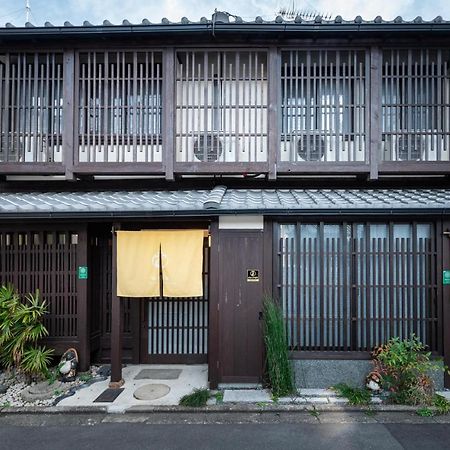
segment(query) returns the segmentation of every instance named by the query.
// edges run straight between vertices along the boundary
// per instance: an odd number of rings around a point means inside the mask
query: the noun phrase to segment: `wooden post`
[[[443,273],[442,272],[438,274],[438,286],[442,283],[442,329],[444,364],[450,367],[450,326],[446,325],[450,323],[450,285],[443,285]],[[442,270],[450,270],[450,233],[450,221],[444,221],[442,228]],[[446,371],[444,378],[444,384],[446,388],[450,388],[450,376]]]
[[[65,168],[65,176],[67,180],[74,180],[75,178],[73,171],[74,161],[74,137],[78,130],[74,130],[75,106],[74,98],[75,92],[75,53],[72,49],[64,52],[63,79],[63,96],[64,100],[63,107],[64,117],[63,115],[64,124],[62,141],[63,143],[63,157]]]
[[[112,233],[112,272],[111,325],[111,378],[109,386],[111,388],[120,388],[124,383],[122,376],[122,354],[123,334],[122,311],[121,299],[117,295],[117,240],[116,231],[120,229],[120,224],[113,224]]]
[[[85,371],[89,369],[90,361],[90,329],[89,322],[88,299],[88,279],[80,279],[79,273],[77,273],[78,293],[77,297],[78,307],[78,327],[77,331],[79,342],[80,370]],[[78,263],[77,272],[79,267],[88,267],[88,244],[87,227],[85,227],[78,232]],[[88,269],[88,278],[89,276],[89,267]]]
[[[269,49],[268,62],[268,101],[269,105],[268,112],[268,180],[276,180],[277,176],[277,162],[280,149],[280,128],[281,110],[280,106],[281,88],[281,56],[277,49],[274,47]]]
[[[210,260],[209,312],[209,330],[208,357],[209,365],[208,369],[210,388],[214,389],[217,388],[219,379],[219,347],[218,343],[219,333],[219,297],[218,299],[219,285],[218,260],[219,256],[219,233],[218,222],[216,221],[211,223],[210,230],[211,239]]]
[[[370,175],[370,180],[378,180],[378,167],[381,151],[381,101],[382,94],[381,90],[382,78],[381,72],[382,64],[382,51],[377,47],[371,47],[370,52],[370,93],[369,124],[369,153]]]
[[[176,118],[175,114],[176,110],[175,79],[175,51],[172,47],[163,51],[163,99],[162,112],[163,116],[162,125],[162,136],[163,162],[165,166],[165,172],[166,180],[174,181],[175,139],[175,133],[174,129],[176,125]]]

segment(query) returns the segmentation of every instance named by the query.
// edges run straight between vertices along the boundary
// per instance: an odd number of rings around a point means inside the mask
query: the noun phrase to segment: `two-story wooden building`
[[[261,337],[261,304],[264,293],[278,298],[285,314],[289,345],[300,385],[312,377],[319,381],[331,371],[335,380],[348,369],[361,377],[372,349],[393,336],[417,336],[450,365],[450,23],[439,17],[431,21],[376,20],[302,20],[246,21],[224,13],[215,13],[209,20],[130,24],[74,24],[16,27],[10,24],[0,29],[0,282],[12,282],[22,292],[39,288],[49,304],[48,343],[60,351],[75,345],[85,366],[94,361],[112,361],[112,382],[121,381],[121,362],[208,363],[210,384],[261,382],[263,371],[263,345]],[[203,296],[183,297],[122,298],[117,296],[117,230],[190,230],[203,230]]]

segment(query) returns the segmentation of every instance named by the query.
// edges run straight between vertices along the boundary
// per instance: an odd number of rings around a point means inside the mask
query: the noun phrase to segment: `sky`
[[[31,8],[31,22],[36,25],[43,25],[46,20],[56,25],[61,25],[67,20],[76,25],[81,25],[85,19],[94,24],[100,24],[106,19],[113,23],[120,24],[124,18],[133,23],[139,23],[145,18],[153,22],[160,22],[164,16],[172,21],[178,21],[184,16],[195,22],[203,16],[210,18],[215,8],[240,16],[245,20],[253,20],[257,15],[272,21],[281,7],[290,7],[294,2],[296,10],[328,14],[332,16],[340,15],[349,20],[360,14],[366,20],[372,20],[378,15],[389,21],[400,15],[409,21],[419,15],[428,20],[440,15],[445,19],[450,20],[450,0],[373,0],[369,1],[353,0],[306,0],[245,0],[241,1],[219,0],[29,0]],[[25,0],[0,0],[0,27],[9,22],[21,27],[25,22]]]

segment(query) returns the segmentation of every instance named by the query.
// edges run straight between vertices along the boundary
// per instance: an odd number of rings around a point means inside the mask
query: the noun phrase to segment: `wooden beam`
[[[116,231],[120,229],[120,224],[114,223],[112,229],[112,253],[112,285],[111,290],[112,294],[111,299],[111,378],[109,386],[111,388],[120,388],[124,383],[122,376],[122,354],[123,334],[122,311],[121,299],[117,295],[117,240]]]
[[[176,112],[175,73],[176,69],[175,64],[175,48],[169,48],[163,51],[163,99],[162,138],[163,160],[165,164],[165,168],[166,180],[174,181],[174,170],[175,140]]]
[[[370,73],[369,77],[370,89],[369,124],[369,155],[370,171],[369,180],[378,180],[378,167],[381,151],[381,111],[382,81],[381,66],[382,68],[382,52],[380,48],[376,47],[371,47],[370,52]]]

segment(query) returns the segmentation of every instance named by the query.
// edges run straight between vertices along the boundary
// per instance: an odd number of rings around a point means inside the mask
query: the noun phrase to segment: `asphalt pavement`
[[[59,450],[72,449],[77,450],[174,449],[319,449],[333,450],[370,449],[450,449],[450,418],[424,418],[408,414],[379,414],[372,416],[362,413],[327,413],[318,415],[313,413],[225,414],[171,413],[165,414],[86,415],[78,414],[23,415],[19,414],[0,415],[0,449],[11,450],[31,449],[38,450]]]

